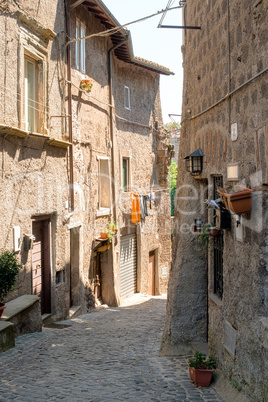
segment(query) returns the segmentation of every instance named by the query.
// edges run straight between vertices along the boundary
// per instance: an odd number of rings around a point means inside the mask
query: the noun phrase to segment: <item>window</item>
[[[44,108],[44,100],[39,83],[43,81],[43,70],[42,61],[38,61],[34,59],[27,55],[25,55],[24,64],[24,107],[25,129],[26,131],[35,132],[41,132],[43,129],[43,123],[45,111]]]
[[[36,97],[36,65],[35,61],[27,58],[25,60],[25,115],[26,131],[37,131],[35,126],[36,120],[36,107],[35,103]]]
[[[130,162],[129,158],[122,157],[122,186],[124,190],[124,191],[128,191],[130,187]]]
[[[111,200],[111,191],[110,178],[109,159],[107,158],[99,158],[98,162],[99,164],[99,183],[98,204],[98,211],[99,209],[98,215],[103,214],[109,214],[110,212]]]
[[[22,89],[22,101],[20,105],[20,127],[27,131],[44,134],[48,134],[48,95],[47,91],[48,87],[48,61],[47,40],[43,40],[42,35],[31,33],[23,27],[20,27],[19,54],[19,84]]]
[[[76,68],[82,72],[85,73],[85,39],[75,42],[76,44]],[[86,29],[85,25],[78,20],[76,20],[76,39],[84,38],[86,35]]]
[[[129,110],[130,110],[130,91],[129,87],[125,86],[124,89],[124,107]]]

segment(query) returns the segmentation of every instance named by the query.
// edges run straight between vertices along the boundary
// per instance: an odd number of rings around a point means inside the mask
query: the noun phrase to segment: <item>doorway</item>
[[[94,291],[94,295],[96,303],[98,300],[102,305],[101,296],[101,268],[100,257],[100,253],[98,253],[94,256],[93,265],[93,273]]]
[[[75,227],[70,230],[70,307],[74,306],[78,306],[80,302],[79,292],[80,278],[80,227]]]
[[[154,296],[156,293],[155,289],[156,281],[155,262],[156,260],[155,255],[155,251],[151,251],[149,254],[148,276],[148,294]]]
[[[41,314],[51,313],[51,275],[50,252],[50,219],[35,218],[32,223],[32,233],[35,238],[33,245],[32,254],[32,294],[38,295],[41,300]]]

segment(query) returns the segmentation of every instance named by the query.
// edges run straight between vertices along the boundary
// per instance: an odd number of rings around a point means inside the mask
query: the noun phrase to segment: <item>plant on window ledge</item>
[[[118,230],[117,226],[116,226],[115,222],[111,222],[109,220],[106,226],[106,230],[105,230],[100,234],[101,238],[106,239],[108,239],[111,244],[113,237],[117,234]]]
[[[86,92],[89,93],[91,92],[93,85],[93,81],[91,80],[81,80],[80,86],[80,90],[81,89]]]

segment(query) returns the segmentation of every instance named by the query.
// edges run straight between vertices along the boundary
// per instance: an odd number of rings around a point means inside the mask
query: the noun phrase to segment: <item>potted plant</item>
[[[209,386],[212,378],[212,375],[217,366],[215,359],[211,356],[207,357],[206,354],[196,351],[194,355],[194,358],[188,360],[189,366],[189,374],[191,379],[192,379],[196,386]]]
[[[104,240],[108,238],[107,232],[105,231],[101,232],[100,233],[100,238]]]
[[[1,249],[0,254],[0,299],[1,303],[0,304],[0,318],[3,312],[6,307],[4,303],[2,303],[3,299],[14,287],[16,280],[18,274],[21,267],[21,265],[18,261],[17,257],[14,251],[10,251]]]
[[[117,226],[116,225],[115,221],[111,222],[112,221],[108,221],[107,226],[107,230],[108,230],[114,233],[115,234],[117,234],[118,230]]]
[[[91,80],[81,80],[80,87],[80,89],[84,90],[85,92],[90,93],[92,89],[93,85],[93,81]]]
[[[210,236],[215,237],[219,237],[220,235],[221,230],[218,228],[214,226],[209,228],[209,232]]]
[[[100,234],[101,239],[108,239],[110,243],[112,242],[112,238],[117,234],[118,230],[117,226],[116,226],[115,222],[111,222],[109,220],[106,226],[106,229],[102,232]]]
[[[206,248],[208,246],[209,240],[210,228],[215,226],[214,225],[211,221],[211,223],[207,223],[203,226],[199,235],[198,238],[199,243],[202,248]]]

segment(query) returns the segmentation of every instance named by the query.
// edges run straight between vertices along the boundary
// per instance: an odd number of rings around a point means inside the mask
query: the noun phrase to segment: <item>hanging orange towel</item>
[[[140,209],[139,196],[135,194],[132,194],[132,205],[131,218],[131,222],[133,223],[137,223],[141,220]]]

